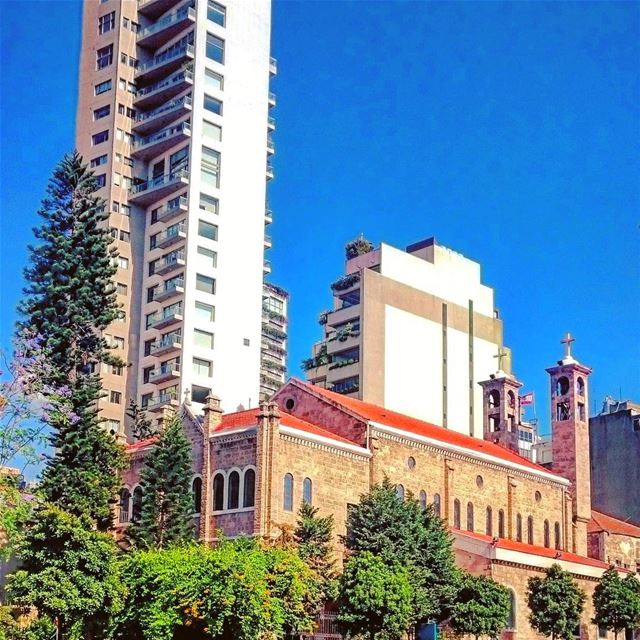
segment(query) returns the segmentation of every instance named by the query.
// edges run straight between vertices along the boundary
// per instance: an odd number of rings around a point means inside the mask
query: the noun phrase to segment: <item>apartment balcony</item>
[[[335,333],[330,335],[327,339],[327,353],[331,355],[338,352],[360,346],[360,330],[353,330],[348,333],[344,333],[340,335]]]
[[[265,225],[271,224],[273,221],[273,217],[272,210],[268,208],[265,211]]]
[[[146,83],[157,81],[161,77],[170,74],[178,69],[183,64],[194,59],[195,50],[193,45],[188,44],[179,48],[156,55],[153,59],[146,63],[139,66],[136,71],[135,76],[136,81]]]
[[[195,9],[191,7],[182,7],[182,8],[162,18],[156,22],[140,30],[137,35],[137,45],[151,49],[156,49],[177,35],[187,27],[195,23],[196,17]]]
[[[274,57],[270,57],[269,62],[269,72],[271,76],[273,76],[277,75],[277,61]]]
[[[181,335],[176,333],[172,333],[164,337],[152,345],[150,353],[154,356],[159,356],[180,351],[182,346]]]
[[[263,309],[262,314],[262,319],[263,323],[268,322],[274,323],[281,330],[287,323],[287,319],[284,315],[274,312],[270,311],[267,309]]]
[[[134,98],[133,104],[137,109],[148,110],[164,104],[169,100],[193,85],[194,78],[192,70],[184,68],[161,80],[144,88],[138,89]]]
[[[164,249],[173,245],[185,239],[186,239],[186,225],[182,223],[172,227],[159,234],[156,238],[156,247]]]
[[[275,107],[276,105],[276,95],[275,93],[270,91],[268,94],[268,106],[271,107]]]
[[[275,174],[274,173],[274,169],[272,165],[268,163],[266,166],[266,177],[269,181],[273,179]]]
[[[182,322],[183,316],[181,312],[175,311],[171,311],[167,313],[161,312],[157,313],[148,327],[150,329],[162,329]]]
[[[188,202],[186,196],[181,196],[172,200],[158,210],[157,215],[157,222],[166,222],[186,214],[188,210]]]
[[[162,411],[165,407],[169,407],[176,408],[179,406],[179,401],[174,395],[170,394],[162,394],[162,393],[157,396],[152,396],[146,406],[146,410],[152,412],[157,412]]]
[[[152,19],[156,18],[164,13],[179,3],[177,0],[138,0],[138,13]]]
[[[129,192],[128,201],[132,204],[139,206],[147,206],[152,203],[169,196],[189,184],[189,173],[186,169],[172,174],[166,174],[134,186]]]
[[[355,377],[359,375],[360,371],[360,362],[358,361],[346,364],[334,363],[329,364],[327,368],[327,377],[332,381],[339,379]]]
[[[161,302],[184,293],[184,280],[180,279],[181,280],[170,281],[164,284],[154,291],[153,301]]]
[[[172,122],[190,113],[192,109],[192,99],[190,95],[185,96],[172,100],[150,111],[139,113],[131,129],[138,135],[145,135],[151,132],[165,127]]]
[[[271,262],[267,260],[264,260],[263,263],[263,272],[264,274],[268,274],[272,272]]]
[[[267,120],[268,130],[270,131],[274,131],[276,127],[276,122],[274,117],[270,116],[269,116]]]
[[[182,251],[175,251],[160,259],[158,265],[155,270],[155,274],[164,275],[181,267],[184,267],[186,263],[185,258],[185,253]]]
[[[268,156],[271,156],[275,154],[275,144],[272,138],[269,137],[267,140],[267,152]]]
[[[318,366],[306,369],[304,374],[306,380],[315,382],[321,380],[326,381],[328,370],[328,364],[322,364]],[[322,388],[326,388],[324,384]]]
[[[360,316],[360,306],[359,304],[332,311],[327,314],[327,326],[341,325],[349,321],[359,320]]]
[[[272,247],[272,237],[269,235],[265,234],[264,237],[264,245],[265,249],[268,249]]]
[[[145,138],[136,138],[135,142],[132,148],[131,154],[134,158],[141,159],[148,159],[160,155],[176,145],[186,141],[191,137],[191,130],[190,123],[185,121],[171,127],[164,129]]]
[[[149,383],[158,384],[179,378],[180,376],[180,365],[176,363],[162,365],[156,369],[152,370],[149,374]]]

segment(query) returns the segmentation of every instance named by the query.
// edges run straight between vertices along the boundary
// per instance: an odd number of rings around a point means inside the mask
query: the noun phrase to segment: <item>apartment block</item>
[[[303,363],[307,380],[324,388],[477,437],[483,438],[482,387],[478,384],[501,370],[511,375],[511,353],[503,345],[503,326],[494,305],[494,291],[481,282],[480,265],[437,243],[433,237],[400,250],[383,242],[378,248],[369,247],[346,261],[345,274],[332,284],[333,308],[320,314],[324,338],[313,346],[312,357]]]
[[[262,330],[260,380],[260,400],[264,401],[274,395],[283,385],[286,379],[287,358],[288,304],[289,294],[284,290],[270,283],[265,283],[263,289]]]
[[[271,0],[85,0],[77,120],[77,147],[96,174],[110,214],[109,224],[120,254],[116,280],[123,318],[106,331],[117,352],[130,366],[102,371],[106,396],[101,410],[112,431],[125,432],[125,409],[131,397],[151,413],[189,397],[197,411],[212,388],[221,397],[225,411],[258,405],[262,348],[262,307],[264,278],[271,269],[264,252],[272,245],[264,230],[273,218],[267,204],[267,183],[272,179],[273,131],[276,125],[269,111],[276,104],[269,82],[276,72],[276,61],[270,57]]]

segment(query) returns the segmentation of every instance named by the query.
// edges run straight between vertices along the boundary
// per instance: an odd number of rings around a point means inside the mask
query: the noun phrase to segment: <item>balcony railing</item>
[[[163,274],[185,264],[185,253],[182,251],[175,251],[160,259],[159,263],[154,272],[158,274]]]
[[[268,102],[269,106],[274,107],[276,106],[276,94],[273,92],[269,92],[268,95]]]
[[[162,232],[156,236],[156,247],[160,248],[164,248],[182,239],[186,238],[186,226],[183,222],[179,224],[174,225]]]
[[[192,100],[191,95],[187,95],[167,102],[156,108],[149,111],[139,113],[134,124],[134,130],[142,130],[143,127],[148,128],[155,126],[161,126],[172,119],[178,118],[180,113],[191,110],[192,106]]]
[[[139,108],[158,103],[164,102],[169,98],[179,93],[189,85],[193,83],[193,72],[191,68],[184,68],[157,82],[137,90],[134,100],[134,104]]]
[[[183,318],[181,309],[176,310],[171,310],[167,312],[160,312],[154,315],[148,322],[148,328],[159,329],[181,321]]]
[[[263,272],[266,273],[271,273],[272,268],[271,267],[271,262],[267,260],[264,260],[263,265]]]
[[[155,56],[152,60],[139,66],[136,71],[136,78],[151,74],[165,66],[186,57],[193,58],[195,54],[194,46],[190,44],[185,45],[165,52]]]
[[[185,121],[162,130],[147,137],[137,137],[134,142],[131,153],[134,157],[138,156],[143,157],[151,155],[157,155],[191,135],[191,130],[190,123]]]
[[[172,406],[176,407],[179,404],[175,394],[165,393],[166,394],[161,393],[156,396],[152,396],[147,403],[146,408],[148,411],[155,412],[160,410],[166,406]]]
[[[277,73],[277,61],[274,57],[270,57],[269,62],[269,71],[271,75],[276,75]]]
[[[175,279],[167,282],[154,291],[153,300],[156,301],[162,301],[176,294],[184,292],[184,279]]]
[[[265,224],[271,224],[273,220],[273,214],[271,209],[267,208],[266,210],[265,208]]]
[[[275,118],[271,116],[269,116],[268,119],[268,127],[270,130],[274,130],[276,125]]]
[[[166,174],[153,179],[133,186],[129,193],[129,198],[132,203],[137,204],[147,204],[167,195],[176,188],[188,183],[189,176],[189,172],[185,169],[170,174]]]
[[[185,24],[191,20],[195,21],[196,15],[195,10],[191,7],[184,7],[164,17],[152,24],[140,30],[137,35],[137,43],[146,46],[150,46],[155,44],[158,39],[151,38],[154,34],[158,34],[166,29],[172,31],[162,35],[165,41],[181,29],[181,23]]]
[[[151,355],[159,355],[174,350],[180,349],[182,345],[181,339],[181,335],[177,333],[173,333],[163,337],[161,340],[154,343],[151,348]]]
[[[170,220],[184,213],[188,210],[188,201],[186,196],[181,196],[170,201],[164,206],[158,209],[157,214],[157,221],[162,222]]]
[[[170,364],[165,364],[149,372],[149,382],[154,383],[158,383],[180,376],[180,365],[176,363],[172,363]]]
[[[272,165],[271,164],[267,164],[266,169],[266,175],[268,180],[270,180],[274,178],[274,169]]]

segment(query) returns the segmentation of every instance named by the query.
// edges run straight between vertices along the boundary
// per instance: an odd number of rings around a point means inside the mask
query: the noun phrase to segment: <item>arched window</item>
[[[569,391],[570,386],[568,378],[563,376],[557,380],[556,385],[556,396],[562,396],[566,395]]]
[[[129,517],[131,497],[130,491],[126,488],[123,488],[120,493],[119,512],[119,522],[124,523],[129,522]]]
[[[467,507],[467,530],[471,532],[475,531],[474,530],[474,507],[472,502],[468,502]]]
[[[507,395],[508,400],[508,404],[510,408],[515,408],[515,396],[514,392],[510,390]]]
[[[284,475],[283,494],[283,510],[289,512],[293,511],[293,495],[294,479],[292,474],[288,473]]]
[[[549,546],[550,548],[550,529],[548,520],[544,520],[544,546],[548,548]]]
[[[240,476],[238,471],[232,471],[228,477],[228,486],[227,505],[227,509],[237,509],[239,506],[239,498]]]
[[[578,377],[576,383],[577,394],[581,396],[585,396],[585,385],[584,380],[582,377]]]
[[[500,395],[498,391],[496,390],[492,390],[489,394],[488,403],[490,408],[498,408],[500,405]]]
[[[303,501],[311,505],[312,503],[312,483],[311,479],[307,477],[303,481]]]
[[[554,546],[556,550],[560,550],[561,548],[561,535],[560,524],[559,522],[555,522],[554,527]]]
[[[397,486],[396,484],[396,494],[399,499],[403,501],[405,496],[404,488],[402,484],[398,484]]]
[[[243,499],[243,507],[255,507],[255,471],[250,468],[245,471],[244,476]]]
[[[515,592],[511,589],[509,589],[510,595],[510,604],[509,615],[507,621],[507,629],[512,631],[516,629],[516,597]]]
[[[455,499],[454,502],[453,527],[457,529],[461,529],[461,507],[459,499]]]
[[[486,510],[486,523],[485,527],[486,535],[491,536],[493,535],[493,518],[492,509],[489,505]]]
[[[533,517],[529,516],[527,520],[527,543],[529,544],[533,544],[534,542],[534,534]]]
[[[425,491],[421,490],[419,493],[419,502],[422,508],[422,509],[426,509],[427,505],[427,495]]]
[[[141,514],[142,506],[143,495],[143,491],[141,486],[137,486],[134,490],[133,494],[132,505],[132,511],[131,520],[135,521],[139,520]]]
[[[224,483],[225,485],[224,476],[222,473],[218,473],[214,476],[213,485],[213,493],[214,511],[222,511],[224,508]]]
[[[522,522],[522,518],[521,514],[518,513],[516,516],[516,539],[518,542],[522,542],[523,538]]]
[[[202,485],[202,481],[200,477],[193,478],[192,487],[192,493],[194,505],[194,513],[199,514],[201,511]]]
[[[504,538],[505,536],[505,521],[504,512],[501,508],[498,513],[498,537],[500,538]]]
[[[438,517],[441,517],[441,500],[440,496],[438,493],[434,494],[433,502],[434,512]]]

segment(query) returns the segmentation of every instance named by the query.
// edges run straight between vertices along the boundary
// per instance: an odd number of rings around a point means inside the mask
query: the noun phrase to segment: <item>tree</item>
[[[337,619],[348,638],[360,638],[392,640],[402,637],[411,623],[413,594],[407,571],[395,565],[389,565],[380,557],[365,551],[353,556],[346,562],[340,584],[339,608]]]
[[[143,493],[140,516],[130,527],[130,537],[137,547],[149,549],[159,549],[191,541],[194,537],[193,504],[191,489],[192,477],[191,448],[184,432],[180,415],[174,413],[167,421],[157,441],[147,455],[140,476],[140,484]]]
[[[294,539],[300,556],[320,577],[325,598],[335,598],[337,585],[336,580],[335,561],[332,556],[332,541],[335,524],[333,514],[323,517],[318,516],[319,509],[307,502],[303,501],[298,512],[298,517],[294,534]]]
[[[19,310],[22,316],[18,330],[39,338],[51,367],[41,383],[49,389],[43,394],[47,404],[46,423],[51,431],[50,442],[56,453],[48,460],[40,488],[47,500],[105,529],[111,525],[111,508],[119,488],[118,470],[123,466],[123,453],[112,434],[106,434],[100,423],[97,404],[103,393],[99,375],[91,373],[103,364],[123,365],[114,357],[102,333],[106,327],[120,316],[114,282],[116,252],[106,224],[109,215],[102,200],[96,196],[97,182],[78,152],[65,156],[53,172],[39,214],[44,223],[33,231],[40,245],[29,247],[30,263],[24,273],[27,284]]]
[[[89,524],[53,505],[40,505],[34,510],[18,550],[20,569],[9,577],[9,596],[13,604],[35,607],[40,615],[51,620],[58,618],[62,637],[76,640],[88,634],[93,638],[99,638],[106,627],[107,617],[121,607],[122,590],[116,569],[116,548],[113,539],[108,535],[91,530]]]
[[[368,253],[373,250],[373,244],[361,234],[359,237],[352,241],[348,242],[345,246],[345,254],[347,260]]]
[[[594,591],[593,602],[595,613],[593,622],[600,627],[613,631],[617,640],[619,631],[633,628],[640,622],[640,592],[634,583],[640,584],[635,576],[631,575],[626,579],[622,580],[616,568],[611,566],[602,576]]]
[[[406,567],[413,588],[414,598],[414,622],[422,622],[432,620],[441,621],[446,619],[456,594],[459,575],[455,563],[451,538],[443,521],[435,515],[430,505],[425,509],[410,495],[404,500],[399,498],[393,485],[386,478],[381,484],[374,486],[369,494],[361,496],[359,504],[352,508],[347,519],[347,534],[344,541],[349,550],[356,552],[368,551],[382,558],[387,564]]]
[[[565,571],[557,564],[553,564],[547,571],[544,578],[536,577],[530,578],[528,582],[528,605],[530,610],[529,621],[532,627],[542,635],[551,636],[552,640],[558,638],[562,640],[573,640],[576,629],[579,625],[586,597],[584,593],[573,579],[570,573]]]
[[[511,600],[509,590],[487,576],[473,576],[465,573],[461,581],[461,585],[452,609],[450,624],[454,631],[459,635],[473,635],[476,639],[482,636],[497,638],[507,625],[511,608]]]
[[[131,399],[126,414],[132,421],[132,432],[134,439],[138,441],[147,439],[155,435],[157,432],[151,421],[147,417],[145,411],[140,408],[133,398]]]

